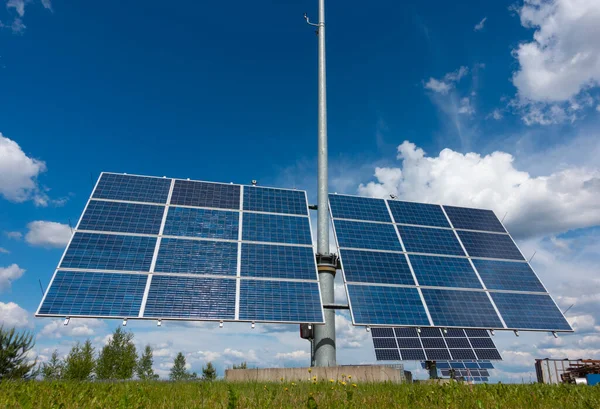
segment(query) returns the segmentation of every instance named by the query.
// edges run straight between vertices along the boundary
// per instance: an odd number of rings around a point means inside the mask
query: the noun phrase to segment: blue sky
[[[317,1],[293,1],[277,4],[254,2],[115,2],[111,3],[1,0],[0,9],[0,322],[36,330],[40,360],[44,360],[56,346],[65,353],[73,342],[91,337],[99,347],[117,323],[89,320],[63,327],[57,321],[32,318],[41,297],[38,280],[47,285],[70,234],[69,223],[75,225],[100,171],[110,171],[242,183],[256,179],[263,185],[304,188],[315,201],[317,109],[317,40],[312,28],[304,24],[303,13],[317,19]],[[600,358],[599,271],[600,228],[600,130],[600,46],[592,39],[600,37],[600,7],[595,0],[502,2],[333,2],[327,4],[328,100],[331,191],[377,196],[393,193],[410,200],[493,208],[505,221],[527,256],[537,252],[532,264],[562,308],[576,303],[567,316],[578,332],[555,340],[543,334],[496,335],[505,359],[493,380],[518,381],[531,377],[534,357]],[[147,323],[131,323],[140,344],[151,342],[159,352],[156,363],[164,375],[174,354],[182,349],[195,370],[210,359],[220,368],[245,359],[253,365],[305,365],[309,343],[298,339],[296,326],[249,329],[231,325],[219,332],[209,326],[194,324],[157,329]],[[339,361],[345,364],[374,362],[371,341],[363,329],[353,329],[342,314],[338,317]],[[337,296],[343,299],[343,287],[337,286]]]

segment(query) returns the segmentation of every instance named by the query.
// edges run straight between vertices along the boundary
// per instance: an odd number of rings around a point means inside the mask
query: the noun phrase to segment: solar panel
[[[464,329],[455,328],[444,333],[438,328],[421,328],[419,332],[414,328],[373,327],[371,332],[376,356],[389,356],[389,353],[379,355],[376,350],[383,349],[389,350],[395,348],[399,350],[399,360],[412,360],[455,361],[485,359],[501,360],[502,359],[487,331],[483,330],[474,331],[468,336]],[[378,360],[391,360],[378,358]],[[482,351],[480,356],[477,351]],[[450,368],[449,364],[445,367]]]
[[[329,194],[330,208],[353,324],[375,326],[407,326],[455,328],[556,331],[572,331],[564,317],[503,226],[492,211],[342,195]],[[527,314],[519,312],[528,308]]]
[[[163,178],[102,173],[36,314],[40,316],[243,321],[294,323],[320,323],[324,321],[305,192],[301,191]]]

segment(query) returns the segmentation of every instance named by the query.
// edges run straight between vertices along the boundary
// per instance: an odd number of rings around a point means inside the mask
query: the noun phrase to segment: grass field
[[[600,408],[600,387],[531,384],[527,385],[468,385],[455,383],[443,385],[415,384],[354,384],[349,380],[344,384],[340,382],[296,383],[287,382],[267,383],[186,382],[182,383],[154,382],[95,383],[49,382],[0,382],[0,408],[107,408],[318,408],[366,408],[370,409],[389,408],[554,408]]]

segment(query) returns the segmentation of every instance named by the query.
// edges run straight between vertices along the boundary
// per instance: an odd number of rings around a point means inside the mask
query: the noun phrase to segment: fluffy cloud
[[[469,97],[465,97],[460,100],[460,104],[457,112],[460,114],[467,115],[469,116],[474,114],[475,110],[471,103],[471,101]]]
[[[0,254],[10,254],[10,251],[4,248],[0,247]]]
[[[104,321],[97,319],[74,318],[70,320],[67,326],[63,325],[63,320],[54,320],[44,326],[38,334],[38,337],[56,338],[56,339],[64,337],[89,337],[96,334],[98,329],[104,329],[106,325]]]
[[[335,320],[336,324],[336,344],[341,348],[359,348],[364,345],[369,343],[369,335],[363,327],[354,327],[350,319],[340,313],[338,313]]]
[[[436,157],[427,157],[424,151],[406,140],[398,148],[398,159],[403,161],[401,168],[376,168],[375,173],[377,181],[359,185],[358,191],[361,195],[383,197],[393,194],[403,199],[463,206],[470,206],[493,209],[500,218],[507,213],[505,221],[512,234],[518,238],[550,234],[600,224],[600,205],[598,201],[600,174],[599,169],[570,168],[561,170],[546,176],[532,177],[526,172],[520,171],[514,167],[512,154],[497,152],[484,156],[476,153],[463,154],[446,148]]]
[[[51,0],[41,0],[41,2],[44,8],[49,9],[47,10],[52,10],[52,7]]]
[[[519,63],[519,70],[514,73],[512,80],[517,89],[521,106],[526,114],[523,119],[528,124],[538,123],[544,125],[563,122],[578,117],[572,112],[566,112],[560,103],[566,103],[574,112],[572,102],[583,96],[589,99],[585,91],[600,84],[600,44],[597,40],[600,36],[600,3],[595,0],[525,0],[523,6],[518,10],[522,26],[529,28],[534,28],[533,41],[522,43],[512,53]],[[533,109],[533,113],[527,115],[529,108]],[[550,104],[548,107],[539,103]]]
[[[48,202],[48,197],[38,185],[37,178],[40,174],[46,171],[46,166],[44,162],[27,156],[16,142],[4,136],[0,133],[0,195],[9,200],[17,203],[31,200],[38,206],[47,206]]]
[[[487,19],[487,17],[484,17],[481,21],[474,26],[474,31],[481,31],[484,27],[485,23]]]
[[[310,353],[306,351],[302,350],[297,350],[297,351],[282,353],[277,353],[275,356],[276,359],[278,359],[286,361],[310,361]]]
[[[23,235],[21,232],[15,231],[5,231],[4,233],[7,237],[11,239],[18,240],[22,239]]]
[[[463,77],[467,75],[469,71],[468,67],[462,66],[455,71],[446,74],[442,79],[438,80],[434,78],[430,78],[424,85],[425,88],[438,93],[442,94],[446,94],[453,89],[456,83],[460,81]]]
[[[20,278],[26,270],[20,268],[17,264],[13,264],[7,267],[0,267],[0,292],[10,289],[12,282]]]
[[[23,17],[25,12],[25,0],[8,0],[6,4],[7,9],[13,8],[17,13],[20,17]]]
[[[29,230],[25,236],[25,240],[30,244],[36,246],[61,248],[67,245],[72,235],[71,228],[67,225],[55,222],[45,221],[35,221],[29,223],[27,226]]]
[[[29,319],[31,315],[25,310],[15,303],[11,302],[5,303],[0,301],[0,325],[2,325],[9,328],[14,327],[20,328],[27,327],[33,326]]]

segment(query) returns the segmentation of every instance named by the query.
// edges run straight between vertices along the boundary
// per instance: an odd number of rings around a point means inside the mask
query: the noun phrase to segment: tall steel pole
[[[329,223],[328,200],[328,167],[327,134],[326,78],[326,54],[325,0],[319,0],[319,17],[318,30],[319,52],[318,75],[318,188],[318,244],[317,248],[319,277],[323,304],[334,304],[335,261],[329,250]],[[325,325],[315,325],[314,356],[316,366],[336,366],[335,326],[335,309],[325,309]]]

